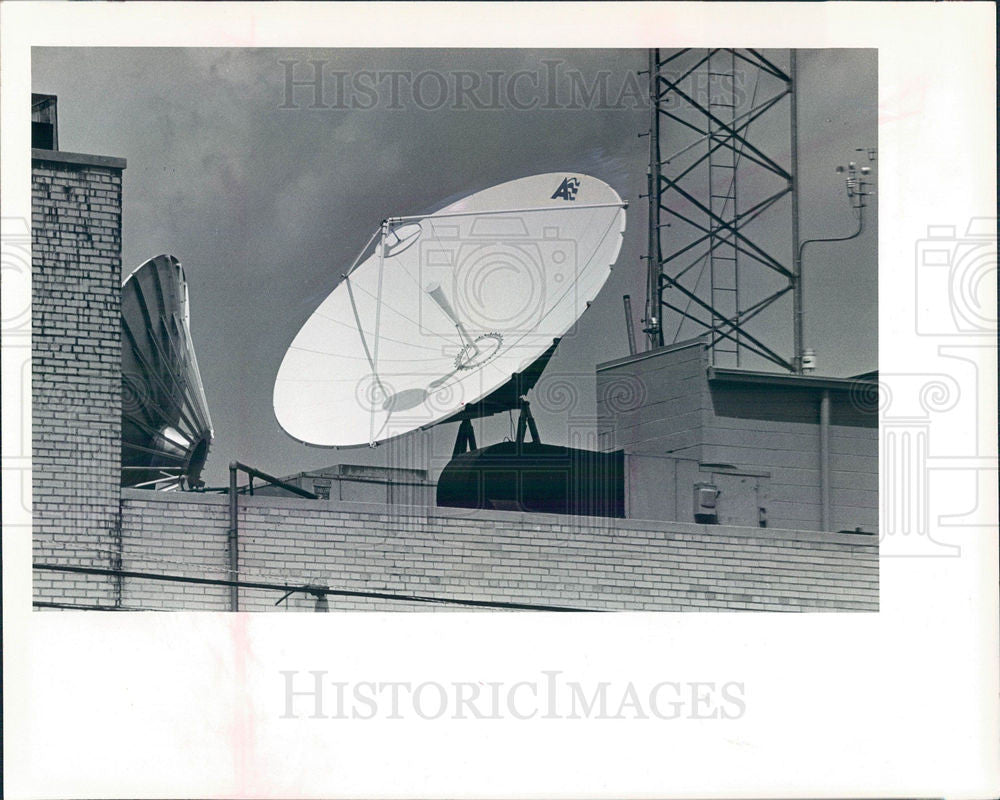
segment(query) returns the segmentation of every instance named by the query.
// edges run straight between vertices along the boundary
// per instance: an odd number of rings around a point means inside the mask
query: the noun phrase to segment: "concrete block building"
[[[434,505],[435,501],[435,483],[429,479],[429,470],[349,464],[338,464],[325,468],[306,471],[283,477],[282,482],[308,491],[316,495],[318,499],[381,503],[389,505],[418,506]],[[287,496],[288,492],[277,486],[270,485],[255,489],[255,495],[272,496]]]
[[[695,522],[701,516],[722,524],[820,531],[878,532],[878,443],[877,384],[870,375],[844,379],[726,369],[711,366],[709,346],[703,339],[696,339],[597,365],[598,436],[602,450],[625,450],[626,516]],[[699,497],[715,504],[702,509]]]

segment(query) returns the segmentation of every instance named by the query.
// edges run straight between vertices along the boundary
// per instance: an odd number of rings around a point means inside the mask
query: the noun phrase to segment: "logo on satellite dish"
[[[578,178],[574,178],[566,177],[562,182],[550,199],[561,199],[571,201],[575,200],[579,189],[580,181]]]

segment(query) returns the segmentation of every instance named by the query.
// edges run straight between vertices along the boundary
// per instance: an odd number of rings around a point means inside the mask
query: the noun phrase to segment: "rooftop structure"
[[[800,529],[876,532],[878,523],[878,383],[868,377],[843,379],[712,367],[709,342],[700,338],[600,364],[597,368],[599,442],[604,451],[625,450],[626,513],[628,517]]]

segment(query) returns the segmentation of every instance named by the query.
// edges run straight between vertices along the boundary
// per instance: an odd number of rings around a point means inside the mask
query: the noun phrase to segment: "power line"
[[[32,569],[39,570],[174,582],[241,588],[260,589],[287,592],[304,592],[321,596],[326,595],[386,600],[404,602],[453,605],[513,610],[560,612],[595,612],[599,610],[535,604],[437,597],[418,595],[402,595],[384,592],[335,589],[314,585],[292,585],[191,577],[114,569],[54,564],[35,562]]]
[[[55,603],[44,600],[33,600],[31,605],[37,608],[56,608],[77,611],[145,611],[153,609],[135,608],[126,608],[122,606],[103,606],[95,604],[79,603]]]

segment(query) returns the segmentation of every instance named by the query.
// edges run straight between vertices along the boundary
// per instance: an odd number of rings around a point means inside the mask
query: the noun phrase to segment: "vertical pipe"
[[[741,321],[739,265],[739,250],[736,244],[736,236],[739,220],[738,175],[739,159],[735,151],[731,153],[733,167],[732,172],[732,211],[734,247],[733,251],[734,301],[733,308],[737,320]],[[736,108],[738,101],[735,87],[736,81],[736,49],[730,50],[729,83],[730,96],[733,102],[731,113],[730,123],[735,131],[737,120]],[[735,333],[735,367],[740,368],[741,356],[740,335],[738,329]]]
[[[119,505],[116,517],[114,532],[114,550],[112,556],[111,568],[119,573],[114,578],[114,606],[119,609],[123,604],[124,579],[120,572],[123,568],[123,526],[121,502],[119,499]]]
[[[626,328],[630,356],[636,354],[636,345],[631,305],[630,295],[626,294],[623,297]]]
[[[660,136],[658,68],[659,64],[659,49],[650,49],[648,62],[650,111],[648,191],[649,206],[648,223],[648,243],[646,321],[650,348],[663,345],[663,338],[659,284],[661,266],[660,223],[660,153],[659,140]]]
[[[830,490],[831,477],[830,472],[830,447],[829,443],[830,421],[830,393],[828,389],[824,389],[821,396],[820,407],[820,474],[821,496],[821,530],[828,532],[831,528],[831,513]]]
[[[654,227],[657,214],[654,205],[653,183],[654,179],[651,166],[647,168],[646,183],[646,195],[648,199],[648,225],[646,251],[647,249],[646,264],[647,271],[645,311],[642,330],[646,335],[646,344],[644,349],[648,350],[656,347],[654,320],[658,321],[658,312],[661,306],[658,289],[654,289],[652,282],[655,260],[653,253],[654,241]]]
[[[802,267],[800,248],[799,213],[798,119],[797,53],[794,48],[790,50],[790,119],[791,195],[793,274],[793,365],[796,373],[802,373],[802,355],[804,347]]]
[[[229,519],[228,542],[229,572],[229,580],[237,582],[239,578],[238,567],[238,510],[237,473],[238,467],[236,462],[231,462],[229,469]],[[230,586],[230,611],[239,611],[239,601],[238,586]]]
[[[376,303],[374,338],[372,360],[372,366],[374,385],[379,387],[382,392],[382,399],[385,399],[385,393],[378,376],[379,339],[384,267],[386,248],[385,244],[388,231],[388,220],[382,220],[380,232],[380,238],[378,248],[378,277]],[[370,426],[369,447],[375,447],[375,410],[378,404],[373,402],[370,414]]]
[[[650,277],[650,286],[654,292],[656,325],[655,340],[656,346],[663,346],[662,311],[659,289],[661,284],[659,278],[662,267],[662,254],[660,228],[661,216],[661,186],[660,177],[661,171],[659,97],[658,73],[659,67],[659,50],[654,48],[652,62],[653,91],[655,103],[650,137],[653,169],[652,201],[655,212],[653,230],[652,270]]]

